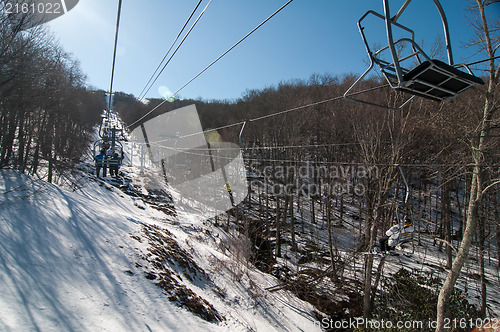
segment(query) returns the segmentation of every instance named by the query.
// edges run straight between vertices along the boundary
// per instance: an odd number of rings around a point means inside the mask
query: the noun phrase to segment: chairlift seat
[[[407,243],[412,241],[413,239],[414,232],[403,232],[405,233],[401,233],[399,238],[398,240],[398,244],[402,244]]]
[[[453,99],[456,95],[472,86],[476,84],[484,84],[484,81],[480,78],[462,71],[439,60],[428,60],[423,62],[412,70],[403,75],[404,80],[398,89],[404,91],[433,100],[440,101]]]
[[[408,227],[404,227],[399,235],[398,241],[398,245],[401,245],[407,243],[412,242],[414,235],[414,227],[410,225],[411,229],[410,231]]]

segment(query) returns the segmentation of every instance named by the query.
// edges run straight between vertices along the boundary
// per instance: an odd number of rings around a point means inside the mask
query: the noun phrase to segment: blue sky
[[[294,0],[292,3],[179,93],[180,98],[233,99],[241,97],[247,89],[260,89],[292,79],[307,79],[313,74],[342,75],[348,73],[362,73],[367,66],[367,56],[356,23],[369,8],[383,13],[382,0]],[[138,96],[198,1],[194,0],[123,0],[115,72],[114,89]],[[146,97],[160,97],[160,91],[166,87],[171,91],[175,91],[286,2],[286,0],[213,0],[197,25]],[[86,73],[88,86],[101,89],[109,89],[116,17],[118,0],[80,0],[79,4],[71,11],[47,24],[62,47],[80,61],[82,70]],[[427,52],[442,31],[441,22],[432,0],[413,0],[399,22],[412,27]],[[481,58],[474,55],[474,50],[463,48],[464,43],[472,37],[472,31],[465,17],[468,0],[441,0],[449,22],[455,63],[473,61]],[[378,24],[370,32],[383,43],[385,33]],[[393,13],[402,4],[403,0],[391,0]],[[209,1],[204,0],[195,17]]]

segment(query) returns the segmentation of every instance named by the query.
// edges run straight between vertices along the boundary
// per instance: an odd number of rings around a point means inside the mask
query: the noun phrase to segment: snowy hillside
[[[104,181],[95,177],[91,163],[83,163],[72,177],[58,186],[11,170],[0,170],[0,177],[0,331],[297,331],[320,331],[324,317],[339,319],[360,317],[359,307],[362,291],[359,281],[363,275],[366,255],[356,250],[360,220],[355,218],[356,207],[346,200],[343,223],[334,226],[337,255],[342,258],[335,265],[343,274],[343,282],[335,284],[331,277],[331,263],[323,210],[316,211],[318,222],[312,222],[309,212],[313,208],[307,200],[294,207],[297,251],[284,240],[281,245],[283,254],[277,258],[267,273],[262,272],[249,262],[253,254],[245,228],[250,224],[259,225],[263,210],[256,197],[239,205],[238,214],[230,213],[206,221],[202,207],[191,204],[173,204],[185,199],[165,184],[148,160],[139,161],[141,154],[129,143],[127,153],[135,166],[122,166],[122,179],[118,183],[109,177]],[[433,243],[433,238],[422,234],[421,245],[413,246],[411,255],[384,258],[375,260],[386,280],[403,268],[418,273],[443,279],[446,275],[445,256]],[[466,292],[471,303],[478,303],[480,291],[475,257],[471,255],[456,288]],[[489,314],[494,318],[500,314],[497,264],[494,256],[486,267],[487,279],[491,281],[488,291]],[[276,209],[276,203],[271,201],[268,210]]]
[[[287,291],[267,292],[264,288],[279,284],[275,278],[249,266],[221,248],[224,236],[221,232],[204,224],[195,212],[170,211],[168,205],[155,203],[155,196],[146,191],[154,180],[146,175],[139,176],[134,169],[128,169],[138,190],[135,197],[124,193],[114,186],[97,180],[82,172],[78,177],[79,188],[61,187],[9,170],[0,170],[0,294],[0,331],[7,331],[203,331],[245,331],[249,330],[276,331],[320,330],[311,305],[296,298]]]

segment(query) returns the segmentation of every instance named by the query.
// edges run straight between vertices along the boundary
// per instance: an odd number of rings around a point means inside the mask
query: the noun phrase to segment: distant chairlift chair
[[[95,158],[103,149],[106,156],[105,162],[106,168],[111,166],[112,163],[116,163],[116,161],[111,161],[112,156],[115,152],[119,155],[118,167],[121,166],[124,154],[122,143],[119,141],[124,139],[123,130],[116,114],[116,113],[106,110],[102,117],[101,124],[99,130],[99,139],[94,142],[93,147],[93,153]]]
[[[414,31],[396,22],[412,0],[406,0],[395,16],[391,17],[389,9],[389,0],[383,0],[385,16],[371,10],[365,13],[358,22],[358,27],[370,59],[370,66],[343,95],[346,99],[389,109],[398,110],[405,106],[415,95],[437,101],[451,101],[460,93],[476,84],[484,84],[482,79],[473,75],[470,69],[465,64],[454,65],[453,60],[448,25],[443,9],[438,0],[433,0],[438,10],[442,20],[444,30],[448,60],[448,64],[438,60],[429,58],[415,42]],[[353,88],[373,69],[375,64],[379,66],[382,74],[393,89],[409,93],[413,95],[400,106],[395,108],[354,98]],[[375,51],[371,51],[361,22],[370,14],[385,21],[388,43],[389,44]],[[393,40],[393,26],[402,29],[410,34],[412,38],[401,38],[397,40]],[[407,63],[409,59],[414,59],[413,64],[418,63],[416,67],[410,69],[403,67],[403,63]],[[400,52],[395,49],[409,45],[412,51],[408,54]],[[467,72],[458,69],[457,67],[464,67]],[[389,50],[390,55],[386,56]]]

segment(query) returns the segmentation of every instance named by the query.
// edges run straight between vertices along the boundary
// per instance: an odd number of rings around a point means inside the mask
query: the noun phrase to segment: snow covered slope
[[[140,197],[127,195],[109,184],[83,177],[79,181],[85,185],[75,190],[59,187],[10,170],[0,170],[0,295],[0,331],[220,331],[245,331],[250,330],[281,331],[320,330],[315,319],[312,306],[296,298],[286,291],[270,293],[262,289],[278,283],[275,278],[238,262],[236,258],[220,250],[220,239],[215,229],[210,230],[196,214],[177,210],[177,216],[170,216],[154,208]],[[213,308],[220,316],[210,322],[197,312],[201,303]],[[172,249],[170,253],[159,250],[162,246]],[[162,281],[171,280],[162,288],[158,286]],[[190,307],[195,298],[198,302]]]

